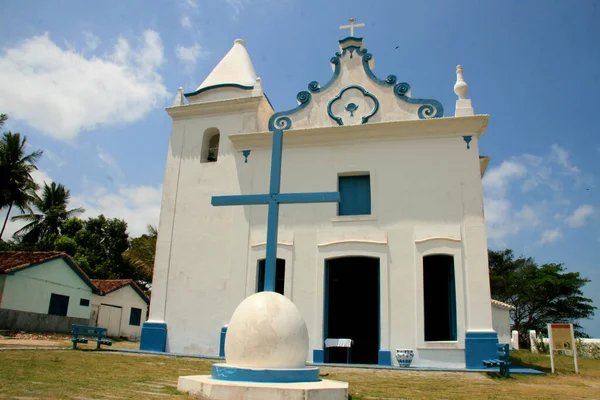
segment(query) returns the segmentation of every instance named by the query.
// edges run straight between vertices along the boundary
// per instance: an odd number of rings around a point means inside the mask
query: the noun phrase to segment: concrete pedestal
[[[195,376],[183,376],[179,377],[177,389],[183,392],[188,392],[202,399],[219,400],[341,400],[348,400],[348,383],[328,380],[323,380],[318,382],[296,383],[262,383],[216,380],[209,375],[197,375]]]

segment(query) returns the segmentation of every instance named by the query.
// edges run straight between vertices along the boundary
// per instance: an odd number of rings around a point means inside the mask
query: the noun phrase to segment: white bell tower
[[[212,325],[219,326],[227,322],[233,310],[244,298],[228,298],[228,304],[221,304],[213,309],[198,306],[213,303],[214,286],[222,285],[225,291],[230,275],[242,272],[231,270],[245,265],[244,255],[230,253],[228,247],[241,242],[245,246],[248,241],[248,229],[229,231],[232,222],[247,226],[243,208],[235,210],[222,208],[216,211],[211,205],[211,197],[216,194],[239,194],[243,192],[244,174],[249,170],[243,168],[245,161],[243,151],[234,149],[228,135],[234,134],[267,131],[267,123],[274,111],[264,93],[243,40],[236,39],[231,49],[196,90],[184,94],[183,87],[179,89],[172,106],[165,109],[173,120],[168,150],[163,190],[149,319],[143,326],[140,350],[170,351],[169,343],[211,342],[207,338],[189,337],[185,327],[187,318],[201,319]],[[200,353],[210,354],[215,349],[195,349]],[[190,296],[169,296],[175,292],[191,293]],[[191,276],[186,272],[199,269],[203,270]],[[211,290],[203,290],[204,286],[211,286]],[[167,333],[172,326],[177,327]]]

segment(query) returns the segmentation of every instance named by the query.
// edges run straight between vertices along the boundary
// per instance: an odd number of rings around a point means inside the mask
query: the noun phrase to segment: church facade
[[[277,113],[266,98],[242,39],[238,41],[197,90],[184,94],[181,87],[172,107],[166,108],[173,121],[167,158],[149,320],[143,326],[140,349],[217,356],[222,353],[222,333],[236,307],[244,298],[265,288],[265,259],[268,211],[264,204],[214,208],[210,203],[213,196],[269,193],[273,130],[283,130],[283,159],[281,167],[281,193],[340,192],[340,203],[281,204],[279,212],[275,290],[293,300],[308,325],[311,349],[306,361],[318,363],[349,362],[359,364],[397,365],[396,350],[413,350],[413,366],[479,368],[483,359],[494,357],[498,336],[493,329],[481,179],[489,158],[479,156],[478,140],[486,131],[488,115],[474,115],[460,65],[457,69],[455,116],[445,116],[442,104],[435,100],[412,98],[410,85],[391,75],[381,79],[373,73],[373,55],[366,50],[362,39],[352,36],[339,41],[339,51],[329,60],[334,74],[327,83],[312,82],[297,95],[298,107]],[[349,348],[327,347],[325,343],[351,344]]]

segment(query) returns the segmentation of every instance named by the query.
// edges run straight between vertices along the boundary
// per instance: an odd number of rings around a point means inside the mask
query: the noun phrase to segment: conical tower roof
[[[218,64],[209,75],[196,90],[197,91],[209,87],[219,85],[230,84],[249,87],[253,87],[256,83],[257,75],[249,55],[246,49],[244,40],[240,39],[236,39],[233,46],[230,50]]]

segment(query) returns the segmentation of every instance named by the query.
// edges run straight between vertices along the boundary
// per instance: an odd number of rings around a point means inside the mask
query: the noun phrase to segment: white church
[[[481,178],[490,159],[480,156],[478,142],[487,129],[488,115],[474,115],[460,65],[454,90],[458,97],[453,117],[437,100],[412,97],[411,86],[392,74],[382,79],[374,74],[374,56],[366,49],[363,39],[352,35],[339,41],[339,49],[329,61],[334,74],[328,82],[312,82],[297,95],[298,107],[276,113],[266,96],[242,39],[238,41],[196,90],[185,94],[181,88],[167,114],[173,119],[165,175],[149,319],[143,328],[140,350],[213,356],[223,355],[223,335],[233,312],[243,299],[264,289],[268,207],[261,204],[220,207],[211,205],[212,196],[269,194],[274,129],[283,130],[281,193],[339,192],[339,203],[281,204],[279,210],[275,290],[293,301],[306,321],[310,343],[307,362],[369,364],[397,367],[396,349],[414,351],[413,367],[481,368],[483,359],[494,357],[499,336],[493,328]],[[327,347],[326,343],[345,343],[345,347]]]

